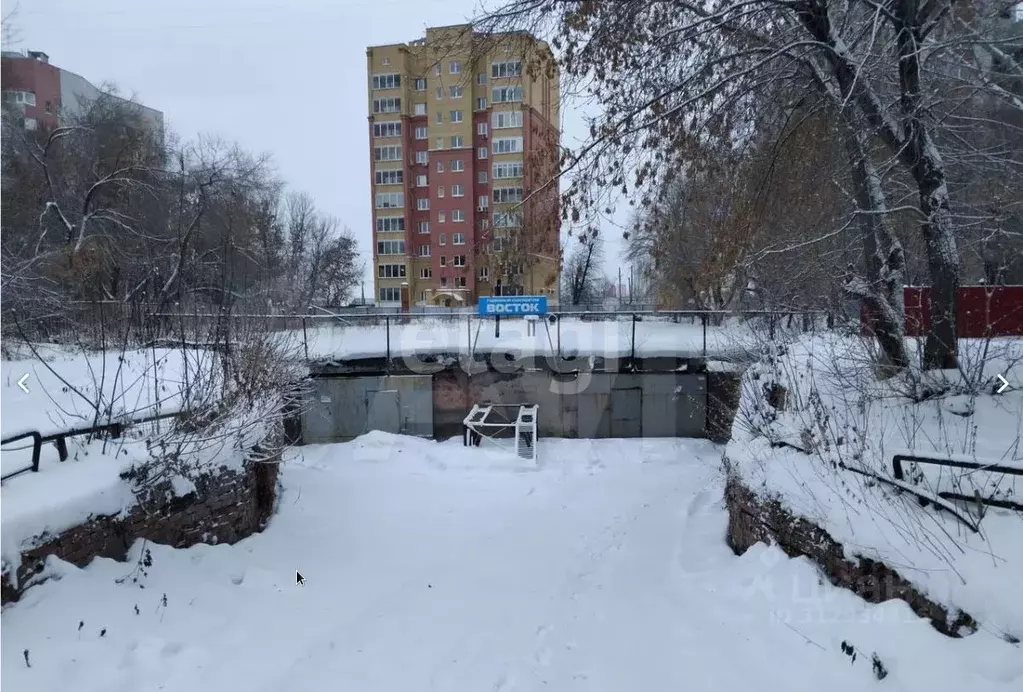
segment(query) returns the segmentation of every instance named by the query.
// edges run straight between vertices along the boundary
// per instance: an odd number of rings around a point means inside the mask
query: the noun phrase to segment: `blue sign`
[[[546,296],[495,296],[493,297],[480,297],[478,307],[480,317],[510,316],[539,316],[546,315],[548,311],[548,300]]]

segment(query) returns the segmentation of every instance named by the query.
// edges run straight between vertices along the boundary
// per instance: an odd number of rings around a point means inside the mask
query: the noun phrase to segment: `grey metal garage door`
[[[611,436],[619,438],[642,437],[642,390],[638,388],[630,388],[628,389],[611,389],[610,401]]]

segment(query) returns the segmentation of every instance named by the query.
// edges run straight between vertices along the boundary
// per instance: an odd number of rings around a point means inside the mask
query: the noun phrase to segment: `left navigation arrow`
[[[25,385],[30,376],[29,374],[25,374],[18,380],[17,384],[25,393],[29,393],[29,388]]]

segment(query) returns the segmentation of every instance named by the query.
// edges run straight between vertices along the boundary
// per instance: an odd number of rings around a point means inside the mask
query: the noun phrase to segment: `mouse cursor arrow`
[[[306,580],[300,572],[296,571],[296,585],[302,586],[304,585]]]

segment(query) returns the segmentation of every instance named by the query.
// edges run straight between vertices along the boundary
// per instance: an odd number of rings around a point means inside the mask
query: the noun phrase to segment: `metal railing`
[[[291,338],[305,359],[345,358],[345,352],[332,353],[332,345],[350,346],[352,341],[341,335],[364,334],[387,362],[400,355],[395,346],[399,345],[407,351],[417,337],[430,337],[430,343],[442,342],[461,352],[490,351],[516,347],[508,338],[508,328],[519,321],[515,318],[503,317],[504,336],[491,338],[486,333],[495,327],[494,319],[458,311],[399,313],[379,310],[333,313],[324,310],[304,314],[207,312],[141,312],[135,307],[117,303],[75,305],[72,316],[56,314],[18,322],[27,340],[86,345],[90,348],[115,348],[124,346],[205,347],[243,342],[247,334],[277,334]],[[773,340],[782,334],[810,333],[832,329],[846,321],[834,313],[823,311],[736,311],[667,310],[601,311],[556,311],[547,315],[543,326],[536,325],[536,344],[559,358],[580,349],[568,342],[572,331],[604,340],[615,348],[617,357],[639,357],[652,339],[680,343],[686,355],[708,357],[723,351],[729,336],[760,337]],[[664,338],[654,334],[658,328],[650,325],[689,325],[700,329]],[[372,327],[376,333],[366,334]]]
[[[946,467],[968,469],[1019,476],[1023,476],[1023,467],[1010,466],[995,462],[990,463],[964,460],[958,460],[932,455],[915,453],[911,454],[897,454],[893,456],[893,474],[895,479],[901,481],[905,480],[904,462],[935,465]],[[975,495],[968,495],[951,491],[941,491],[936,494],[945,500],[957,500],[969,502],[975,502],[979,500],[987,505],[1019,511],[1023,511],[1023,503],[994,497],[979,497]]]
[[[42,446],[53,442],[57,450],[60,462],[65,462],[69,456],[67,445],[68,438],[94,434],[108,434],[111,439],[119,439],[127,428],[179,416],[181,412],[173,412],[125,420],[113,421],[86,427],[73,428],[43,436],[37,431],[33,431],[22,433],[0,440],[0,447],[17,441],[31,437],[33,441],[31,465],[0,476],[0,482],[30,471],[39,472]]]

